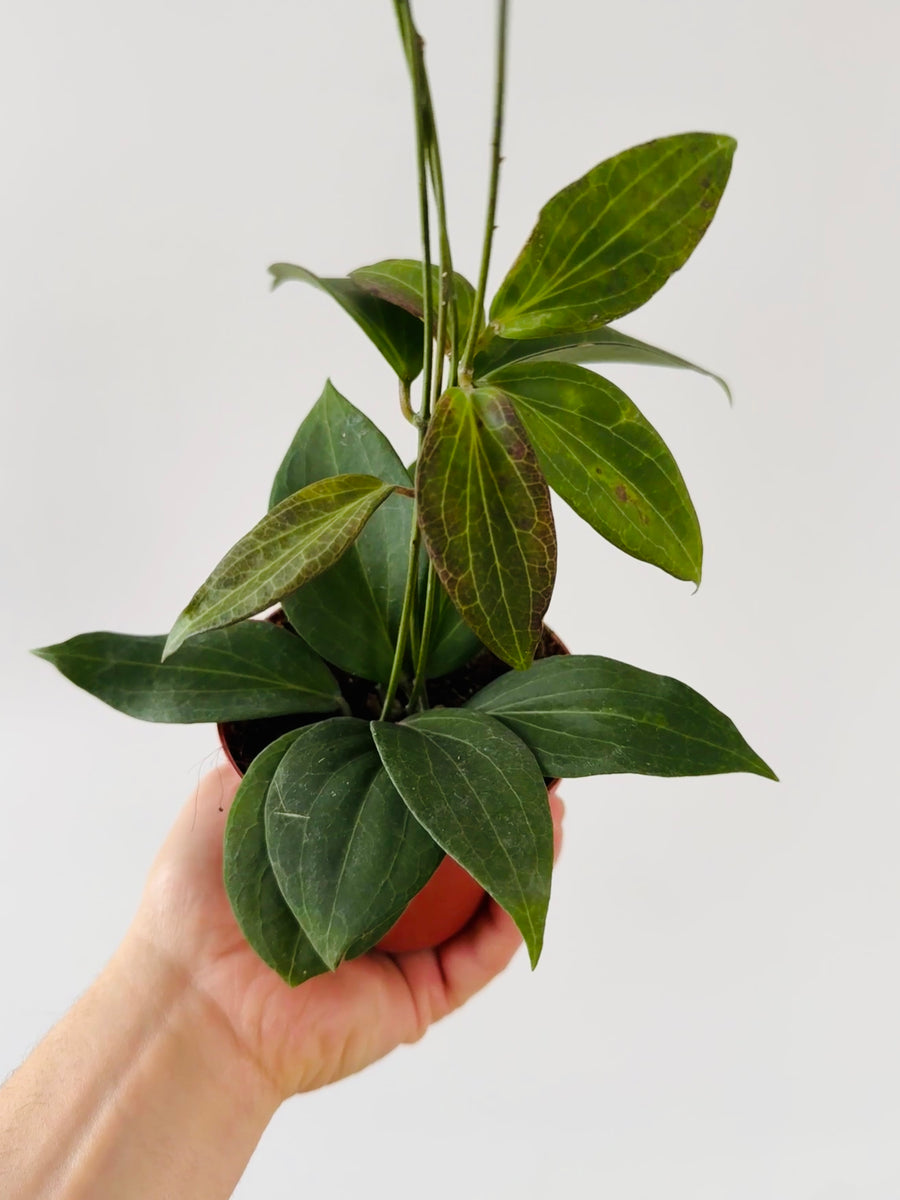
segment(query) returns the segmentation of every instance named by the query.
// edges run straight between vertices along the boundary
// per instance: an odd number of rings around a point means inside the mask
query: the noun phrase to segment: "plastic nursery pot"
[[[397,922],[374,948],[389,953],[404,953],[438,946],[465,927],[486,899],[484,889],[453,859],[446,855],[429,882],[413,899]],[[229,761],[242,776],[252,760],[269,744],[290,730],[328,718],[324,714],[297,715],[218,724],[217,728],[222,749]],[[428,692],[433,705],[457,707],[487,683],[510,669],[486,650],[453,675],[429,682]],[[331,667],[354,714],[367,720],[379,714],[378,698],[369,683],[348,675]],[[557,635],[546,628],[536,656],[540,658],[570,653]],[[268,618],[285,625],[283,614],[277,613]],[[547,779],[548,793],[559,781]]]

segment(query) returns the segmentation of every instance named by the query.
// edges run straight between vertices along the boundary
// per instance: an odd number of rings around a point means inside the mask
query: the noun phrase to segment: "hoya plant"
[[[600,656],[570,653],[543,623],[554,585],[557,553],[550,490],[615,547],[681,580],[700,583],[703,549],[697,515],[673,454],[630,397],[591,367],[611,361],[700,369],[611,325],[646,302],[689,257],[711,222],[730,173],[735,140],[715,133],[684,133],[647,142],[600,163],[547,201],[525,245],[484,312],[501,158],[507,3],[499,1],[495,109],[484,245],[475,285],[453,268],[438,139],[423,50],[407,0],[393,0],[412,83],[422,259],[388,259],[330,278],[284,262],[271,267],[274,284],[310,283],[336,301],[375,344],[398,380],[400,406],[419,437],[416,460],[407,467],[375,424],[328,382],[297,432],[276,473],[267,514],[228,551],[179,615],[167,637],[92,632],[38,651],[75,683],[126,714],[157,722],[216,722],[242,778],[225,833],[225,885],[242,932],[263,960],[294,985],[375,947],[402,949],[390,933],[450,863],[480,898],[485,890],[518,924],[534,965],[540,954],[551,883],[553,837],[547,789],[553,779],[630,772],[668,777],[745,771],[775,778],[728,717],[684,683]]]

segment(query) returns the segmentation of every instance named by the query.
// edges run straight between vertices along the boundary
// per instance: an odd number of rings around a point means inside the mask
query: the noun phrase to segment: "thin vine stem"
[[[418,453],[420,458],[430,416],[442,392],[444,381],[444,352],[448,339],[450,344],[450,384],[457,383],[459,344],[458,318],[447,220],[443,174],[430,89],[424,60],[423,43],[413,21],[409,0],[393,0],[412,81],[415,114],[419,203],[423,250],[423,373],[420,411],[415,418],[419,431]],[[421,626],[417,620],[417,583],[420,537],[417,502],[414,511],[406,584],[392,667],[382,706],[382,720],[390,716],[402,675],[407,640],[411,640],[415,667],[413,685],[407,708],[422,694],[435,601],[436,579],[432,564],[428,564]],[[432,293],[428,180],[429,173],[437,211],[440,284],[436,328]],[[407,416],[408,404],[401,393],[401,404]]]
[[[431,283],[431,253],[430,210],[428,194],[428,168],[430,137],[427,127],[427,82],[424,77],[424,64],[421,52],[421,40],[414,26],[408,0],[393,0],[412,82],[416,139],[417,178],[421,234],[423,250],[423,360],[421,409],[424,413],[430,401],[432,382],[433,348],[433,307]]]
[[[402,608],[398,627],[397,638],[391,672],[382,702],[381,721],[389,718],[402,674],[403,662],[409,630],[415,590],[418,561],[420,535],[418,525],[414,517],[411,533],[407,575]]]
[[[433,102],[424,59],[424,44],[409,16],[413,37],[411,43],[422,87],[427,125],[429,167],[437,217],[440,261],[439,274],[439,303],[435,336],[435,359],[430,397],[424,395],[420,419],[420,455],[428,422],[444,389],[444,352],[449,341],[450,358],[447,385],[454,386],[458,383],[459,326],[452,258],[450,245],[442,164]],[[411,710],[421,699],[427,708],[425,678],[435,606],[437,581],[433,565],[429,560],[427,565],[424,603],[421,610],[421,624],[417,629],[419,643],[414,652],[414,680],[407,704]]]
[[[417,174],[423,258],[423,356],[422,399],[418,418],[420,455],[427,423],[431,398],[434,345],[433,340],[433,313],[431,279],[430,222],[428,187],[428,174],[431,152],[433,120],[429,116],[428,96],[421,39],[415,29],[408,0],[393,0],[412,82],[416,135]],[[417,516],[417,501],[413,498],[414,505],[405,588],[391,671],[383,699],[381,715],[382,721],[390,717],[402,674],[407,641],[410,636],[418,570],[420,537]],[[442,222],[442,235],[446,237],[445,227]],[[422,656],[420,643],[417,657]],[[442,375],[442,362],[437,369]]]
[[[437,350],[438,361],[442,363],[446,340],[450,341],[450,367],[448,385],[453,386],[457,381],[458,357],[458,319],[455,283],[449,237],[442,167],[433,107],[426,77],[426,98],[430,131],[429,163],[438,219],[440,266],[439,312],[439,324],[443,315],[443,332],[438,331]],[[432,394],[432,411],[441,393],[441,388],[434,384]]]
[[[399,379],[399,397],[401,410],[406,420],[413,424],[417,424],[417,416],[412,407],[409,383],[403,379]]]
[[[486,222],[481,263],[472,317],[459,369],[460,381],[465,385],[471,385],[472,361],[478,328],[478,317],[483,307],[494,232],[501,156],[501,142],[502,136],[508,15],[508,0],[498,0],[495,95],[490,178]]]
[[[434,614],[438,581],[433,565],[429,560],[424,604],[418,653],[416,659],[414,681],[409,697],[409,707],[413,708],[420,700],[425,698],[425,675],[427,667],[430,637]]]

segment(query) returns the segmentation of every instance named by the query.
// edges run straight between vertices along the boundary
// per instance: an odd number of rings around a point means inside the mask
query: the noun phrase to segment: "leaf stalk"
[[[465,386],[472,386],[472,364],[480,314],[483,308],[494,233],[500,168],[505,86],[505,71],[508,23],[508,0],[498,0],[497,19],[496,66],[492,147],[489,189],[486,220],[481,263],[471,321],[459,369],[459,380]]]

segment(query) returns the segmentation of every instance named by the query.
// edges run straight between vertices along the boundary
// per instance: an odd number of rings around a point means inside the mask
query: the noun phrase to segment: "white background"
[[[726,373],[736,393],[732,410],[712,382],[676,372],[619,368],[615,375],[668,440],[688,481],[704,528],[707,566],[699,593],[609,548],[560,505],[561,566],[550,621],[576,651],[606,654],[686,680],[730,714],[783,783],[736,775],[680,782],[617,777],[568,783],[567,846],[556,878],[544,958],[533,976],[523,959],[469,1008],[361,1076],[285,1105],[236,1191],[239,1197],[537,1197],[714,1200],[895,1200],[900,1194],[900,821],[896,780],[897,528],[898,9],[891,0],[632,1],[514,0],[506,146],[492,282],[498,283],[548,196],[606,156],[651,137],[700,127],[740,139],[731,182],[712,229],[685,270],[622,328]],[[25,651],[93,628],[162,633],[221,553],[262,514],[273,469],[327,376],[411,452],[388,369],[357,328],[322,295],[297,285],[269,295],[265,266],[286,258],[327,274],[418,251],[408,88],[388,0],[115,3],[111,0],[7,3],[0,60],[2,319],[2,738],[0,1073],[10,1070],[99,970],[127,925],[157,843],[216,748],[213,728],[144,726],[103,707]],[[492,5],[420,0],[445,155],[457,266],[476,272],[487,170]]]

